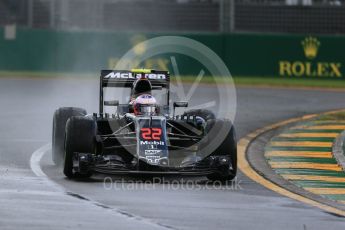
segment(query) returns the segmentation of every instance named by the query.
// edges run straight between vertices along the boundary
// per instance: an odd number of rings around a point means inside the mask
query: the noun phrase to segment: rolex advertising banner
[[[345,36],[337,36],[294,35],[242,34],[227,34],[219,33],[199,34],[195,33],[191,34],[186,33],[180,34],[119,33],[105,32],[76,32],[41,30],[31,30],[19,28],[14,28],[9,37],[5,29],[0,28],[0,71],[50,72],[75,73],[98,73],[100,69],[113,69],[121,57],[136,45],[134,52],[139,57],[147,52],[147,47],[138,44],[148,39],[166,35],[187,37],[198,41],[212,49],[224,62],[234,76],[252,76],[271,77],[341,79],[345,78],[345,53],[343,49],[345,45]],[[172,61],[177,62],[181,75],[188,75],[197,76],[202,67],[195,59],[173,52],[151,57],[144,61],[128,60],[141,68],[151,68],[163,70],[168,70],[173,74]]]
[[[228,52],[225,58],[227,64],[234,75],[249,76],[266,76],[279,77],[302,78],[315,78],[340,79],[344,78],[345,53],[342,48],[345,47],[345,37],[337,36],[318,36],[302,35],[298,36],[282,35],[229,35],[226,39],[227,48]]]
[[[294,60],[290,59],[280,60],[279,63],[279,76],[299,77],[303,76],[307,77],[328,78],[339,78],[343,77],[343,64],[341,56],[336,54],[341,50],[336,50],[341,47],[334,46],[335,41],[332,42],[330,39],[324,39],[310,36],[304,38],[301,42],[301,47],[303,51],[304,56]]]

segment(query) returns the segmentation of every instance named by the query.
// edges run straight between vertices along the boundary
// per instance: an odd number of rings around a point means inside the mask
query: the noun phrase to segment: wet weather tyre
[[[53,162],[57,165],[61,165],[63,163],[64,149],[65,129],[67,121],[70,117],[77,116],[82,116],[86,115],[86,110],[80,108],[70,107],[63,107],[56,110],[53,117],[52,138],[52,158]]]
[[[208,125],[212,127],[217,130],[219,130],[223,127],[230,127],[230,130],[228,130],[224,140],[219,145],[214,152],[215,155],[224,155],[230,157],[231,167],[227,166],[219,166],[218,171],[214,173],[207,176],[208,179],[212,181],[219,181],[224,182],[232,180],[236,177],[237,171],[237,142],[236,135],[234,127],[230,121],[226,120],[213,120],[208,122]]]
[[[94,154],[96,147],[96,141],[97,123],[92,118],[86,117],[75,117],[71,117],[68,121],[66,125],[65,147],[64,162],[63,172],[67,178],[86,178],[92,175],[91,171],[80,173],[74,171],[73,164],[73,158],[75,152],[84,153],[89,153]]]

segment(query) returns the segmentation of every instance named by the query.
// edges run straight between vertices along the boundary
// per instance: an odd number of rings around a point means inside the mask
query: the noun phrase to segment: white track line
[[[30,159],[30,165],[31,169],[35,174],[36,176],[41,177],[46,177],[45,173],[42,170],[40,166],[40,161],[45,153],[51,148],[51,144],[46,144],[35,151],[32,155]]]
[[[41,169],[40,162],[43,157],[51,148],[51,145],[50,143],[41,147],[35,151],[32,155],[30,159],[30,167],[34,174],[40,179],[48,186],[50,186],[55,189],[59,193],[68,194],[65,188],[58,184],[52,181]],[[87,198],[86,202],[90,203],[98,207],[105,207],[119,217],[135,220],[142,223],[149,225],[153,227],[158,227],[164,229],[175,229],[174,227],[168,226],[147,218],[135,215],[119,209],[107,206],[99,202],[93,200],[86,197]]]
[[[49,179],[47,175],[42,171],[40,164],[40,162],[42,158],[51,148],[51,144],[49,143],[45,145],[36,150],[32,155],[30,159],[30,167],[34,174],[48,185],[52,187],[60,192],[65,192],[65,189],[61,186]]]

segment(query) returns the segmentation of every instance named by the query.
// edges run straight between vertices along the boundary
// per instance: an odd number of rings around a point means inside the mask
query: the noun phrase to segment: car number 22
[[[161,140],[162,130],[161,128],[142,128],[141,131],[141,135],[144,140]]]

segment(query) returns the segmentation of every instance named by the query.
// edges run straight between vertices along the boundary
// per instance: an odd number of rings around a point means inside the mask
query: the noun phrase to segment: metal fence
[[[0,0],[0,26],[15,24],[22,27],[35,28],[46,28],[64,30],[100,30],[125,31],[172,32],[180,31],[213,32],[256,32],[279,33],[305,33],[328,34],[345,34],[345,0]]]
[[[344,1],[307,0],[273,1],[246,1],[236,0],[236,3],[234,17],[234,27],[236,31],[267,32],[300,33],[311,33],[334,34],[345,34],[345,6]]]

